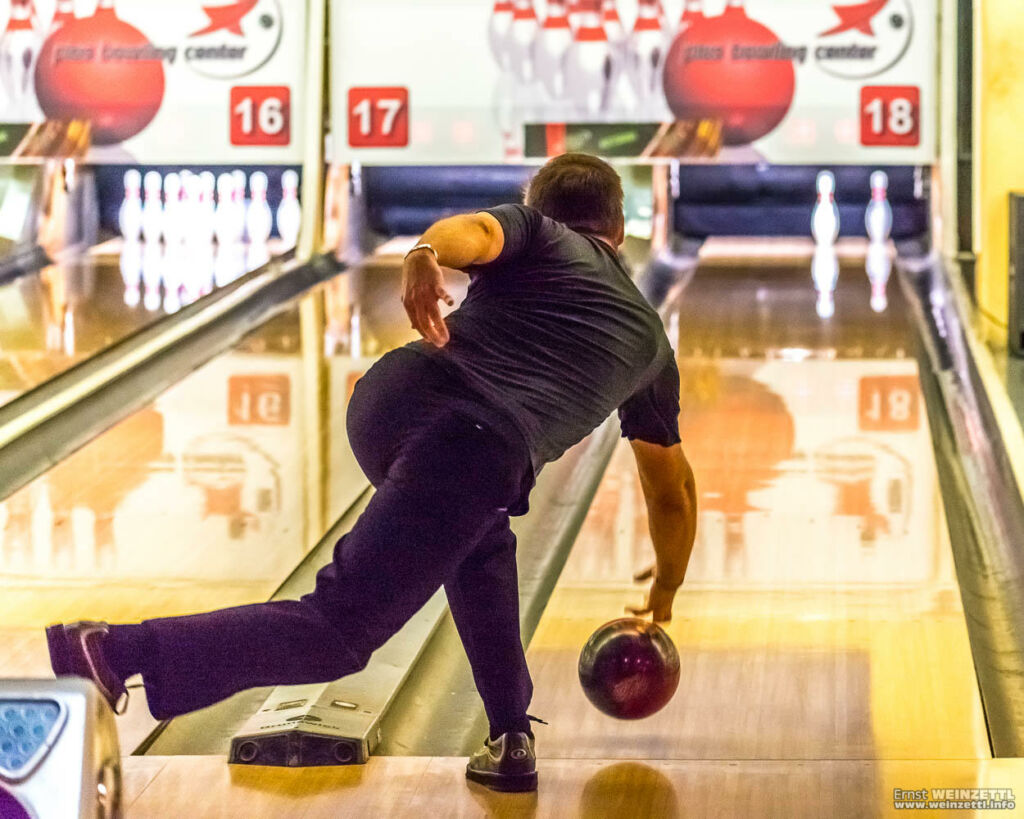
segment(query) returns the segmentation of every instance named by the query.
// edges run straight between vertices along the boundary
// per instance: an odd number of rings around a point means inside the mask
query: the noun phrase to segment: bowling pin
[[[282,198],[276,213],[276,221],[278,233],[285,248],[290,248],[296,245],[301,225],[301,206],[298,199],[298,190],[299,178],[296,171],[289,169],[282,173]]]
[[[214,282],[216,287],[224,287],[236,278],[234,260],[240,252],[227,242],[218,242],[215,254],[214,267]],[[244,250],[241,251],[244,257]],[[240,245],[242,243],[234,243]]]
[[[270,259],[270,255],[268,247],[265,242],[252,242],[246,248],[245,257],[245,270],[255,270],[267,263]]]
[[[877,170],[872,173],[870,178],[871,192],[871,199],[865,211],[865,226],[869,240],[873,243],[884,243],[889,237],[892,225],[892,210],[887,198],[888,177],[884,171]]]
[[[124,173],[124,197],[119,208],[118,223],[122,237],[128,242],[138,240],[142,227],[142,217],[143,209],[141,197],[142,174],[136,169],[132,168]]]
[[[178,311],[182,307],[181,296],[183,280],[188,271],[188,265],[184,245],[179,241],[173,241],[166,246],[162,262],[164,292],[163,307],[165,313],[172,314]]]
[[[246,216],[246,230],[250,243],[265,245],[271,233],[273,216],[266,197],[268,184],[267,175],[261,171],[256,171],[250,176],[249,181],[251,200]]]
[[[488,37],[491,50],[495,60],[502,71],[510,70],[509,40],[514,12],[513,2],[509,0],[496,0],[489,22]]]
[[[839,266],[838,259],[834,246],[829,243],[820,243],[815,248],[812,260],[812,277],[817,294],[816,312],[821,318],[826,319],[834,316],[834,295],[839,273]]]
[[[655,102],[661,102],[664,98],[662,88],[663,63],[667,52],[667,41],[661,23],[658,18],[657,0],[640,0],[637,17],[627,47],[627,57],[630,77],[642,111],[649,111]]]
[[[606,113],[609,109],[617,73],[614,51],[602,21],[601,0],[580,0],[580,25],[575,34],[574,41],[567,52],[565,62],[565,75],[566,95],[583,114],[593,116]]]
[[[583,15],[582,6],[582,0],[567,0],[566,5],[566,11],[571,30],[574,32],[580,27]]]
[[[47,33],[51,34],[67,23],[75,20],[74,9],[74,0],[57,0],[56,8]]]
[[[246,189],[247,177],[243,170],[237,169],[231,172],[234,183],[234,191],[232,200],[235,205],[234,211],[235,217],[235,235],[237,241],[244,241],[246,232],[246,221],[249,202],[246,197]]]
[[[184,223],[185,241],[189,244],[198,244],[203,242],[205,237],[211,236],[213,227],[204,211],[202,199],[203,193],[203,182],[200,176],[196,174],[190,173],[183,180],[183,211],[182,215]]]
[[[182,221],[181,182],[181,175],[175,172],[170,172],[163,179],[164,201],[164,234],[165,240],[168,245],[180,243],[185,237],[185,227]]]
[[[821,171],[817,177],[817,200],[812,212],[811,231],[816,243],[820,245],[830,245],[834,243],[839,234],[839,211],[834,199],[835,187],[835,177],[830,171]]]
[[[197,217],[199,224],[195,241],[211,245],[215,239],[215,217],[216,209],[215,198],[216,178],[212,172],[204,171],[198,175],[200,181],[199,198],[197,209]]]
[[[148,171],[143,179],[144,195],[142,214],[142,232],[145,241],[149,246],[159,242],[163,229],[163,205],[161,199],[162,182],[160,174],[155,171]]]
[[[143,245],[142,256],[142,267],[141,276],[144,288],[143,305],[147,311],[154,312],[159,308],[161,303],[160,285],[163,273],[163,257],[162,248],[158,240],[151,242],[147,240]]]
[[[664,5],[662,0],[656,0],[656,4],[659,21],[667,35],[672,33],[672,27],[668,20]]]
[[[120,270],[125,288],[124,293],[124,302],[127,307],[134,308],[141,302],[142,260],[143,256],[142,245],[137,236],[130,239],[126,238],[123,244],[119,261]]]
[[[574,39],[568,16],[565,0],[549,0],[547,6],[547,14],[537,36],[535,51],[535,70],[550,98],[554,100],[561,100],[565,94],[564,59]]]
[[[883,313],[888,307],[887,292],[887,287],[892,267],[892,263],[887,244],[883,241],[869,243],[865,264],[867,274],[871,287],[870,307],[875,313]]]
[[[212,242],[200,241],[193,244],[189,249],[188,262],[192,279],[191,285],[198,298],[204,296],[212,292],[215,286],[215,246]]]
[[[680,19],[679,28],[680,32],[684,31],[697,21],[704,18],[703,0],[685,0],[683,10]]]
[[[237,221],[236,216],[237,204],[235,200],[235,181],[230,173],[221,173],[217,179],[216,189],[217,199],[214,215],[214,230],[218,244],[226,244],[233,241],[237,241],[236,230]]]
[[[7,99],[4,109],[6,121],[29,121],[35,118],[37,108],[34,91],[34,74],[36,61],[42,44],[40,35],[33,26],[34,9],[32,0],[12,0],[10,15],[6,29],[0,39],[0,82],[3,86]]]
[[[518,81],[525,84],[531,83],[536,79],[534,52],[534,44],[537,37],[538,23],[532,0],[513,0],[513,15],[507,38],[507,50],[509,66]]]
[[[615,0],[602,0],[602,19],[607,36],[614,49],[620,53],[624,50],[627,38],[626,30],[620,18]]]

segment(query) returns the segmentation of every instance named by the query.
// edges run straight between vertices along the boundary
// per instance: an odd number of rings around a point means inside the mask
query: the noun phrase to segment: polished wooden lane
[[[126,758],[126,789],[131,817],[340,816],[664,817],[693,816],[793,817],[906,815],[894,807],[894,788],[1009,788],[1024,794],[1024,768],[1018,760],[991,760],[914,362],[898,292],[884,315],[870,312],[863,267],[844,260],[833,320],[818,320],[809,271],[795,264],[761,269],[704,266],[674,314],[682,383],[682,433],[699,481],[701,517],[691,570],[668,628],[682,655],[683,677],[677,697],[659,715],[641,722],[618,722],[602,716],[584,699],[575,674],[578,651],[592,630],[641,598],[630,577],[651,560],[642,497],[626,445],[617,450],[528,653],[537,686],[532,712],[551,721],[537,728],[541,788],[537,795],[498,795],[464,782],[464,758],[373,758],[365,767],[294,770],[226,766],[223,757]]]
[[[354,382],[387,348],[415,337],[399,302],[395,275],[350,294],[344,275],[316,289],[305,301],[324,300],[325,332],[305,349],[298,307],[274,318],[132,416],[119,423],[0,504],[0,677],[51,677],[43,627],[54,622],[94,619],[123,623],[266,600],[367,485],[347,442],[344,408]],[[122,751],[131,752],[156,725],[146,710],[144,690],[133,691],[128,713],[118,721]],[[327,356],[313,376],[304,361],[323,350]],[[320,518],[313,520],[307,499],[318,492]],[[309,417],[324,419],[314,429]]]
[[[868,309],[864,270],[846,262],[836,296],[837,314],[830,322],[817,318],[809,276],[802,269],[701,269],[675,316],[682,387],[681,433],[696,474],[700,511],[698,542],[668,630],[682,655],[682,680],[674,700],[657,716],[638,722],[614,721],[590,706],[578,685],[576,664],[580,648],[594,629],[643,599],[630,577],[652,561],[644,501],[627,443],[616,452],[528,652],[536,689],[531,711],[552,724],[538,727],[538,754],[546,759],[726,759],[731,760],[986,759],[990,754],[914,360],[906,356],[912,342],[897,293],[884,316]]]
[[[817,819],[821,817],[936,816],[1018,816],[1024,808],[988,811],[908,810],[895,808],[893,789],[999,788],[1024,795],[1024,760],[757,761],[753,760],[647,761],[617,759],[546,760],[537,794],[498,794],[465,782],[463,758],[374,757],[366,766],[342,768],[280,769],[228,766],[222,757],[126,758],[126,805],[131,819],[161,819],[188,815],[189,819],[310,819],[342,817],[488,819],[621,819],[703,817],[766,819]]]

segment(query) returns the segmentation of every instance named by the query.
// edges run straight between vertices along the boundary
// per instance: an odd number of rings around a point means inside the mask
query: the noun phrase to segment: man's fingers
[[[436,291],[436,297],[450,307],[454,305],[454,300],[448,292],[442,287],[438,287]]]
[[[448,341],[448,333],[436,301],[432,300],[426,304],[426,313],[427,325],[430,329],[430,333],[428,339],[437,346],[442,346]]]
[[[634,581],[640,582],[652,579],[654,574],[654,567],[652,566],[634,575]]]
[[[403,305],[409,319],[411,328],[419,332],[418,320],[415,309],[415,305],[410,301],[403,300]]]
[[[401,299],[411,323],[411,327],[427,340],[437,346],[443,346],[448,340],[448,334],[447,329],[442,320],[435,298],[428,293],[409,293]]]
[[[427,325],[425,319],[425,314],[418,299],[413,298],[411,301],[407,311],[408,311],[413,328],[422,335],[426,336]]]

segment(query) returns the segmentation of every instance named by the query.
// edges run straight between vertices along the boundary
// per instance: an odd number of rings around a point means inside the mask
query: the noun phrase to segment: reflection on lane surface
[[[700,516],[691,566],[668,629],[680,651],[684,674],[676,697],[657,717],[637,723],[611,721],[586,703],[575,677],[576,655],[592,629],[640,600],[644,590],[629,579],[653,559],[642,492],[627,444],[617,450],[529,651],[537,689],[531,712],[553,721],[538,734],[541,755],[570,758],[729,759],[975,758],[989,755],[922,398],[902,299],[891,289],[887,311],[876,312],[864,266],[853,261],[843,266],[834,296],[835,312],[828,320],[817,315],[818,293],[805,265],[767,271],[704,265],[682,297],[674,322],[681,379],[680,434],[696,475]]]
[[[88,618],[129,621],[265,600],[367,485],[346,442],[345,407],[355,381],[383,351],[413,338],[399,301],[397,271],[391,266],[360,286],[361,273],[338,277],[315,290],[299,305],[255,330],[233,350],[213,360],[0,505],[0,651],[5,676],[50,675],[41,627],[51,622]],[[139,696],[120,725],[124,748],[132,748],[152,726]]]
[[[271,255],[282,250],[278,243],[250,245],[239,242],[221,247],[212,243],[123,242],[117,239],[95,247],[78,258],[66,260],[0,286],[0,405],[168,314],[173,313],[269,261]]]

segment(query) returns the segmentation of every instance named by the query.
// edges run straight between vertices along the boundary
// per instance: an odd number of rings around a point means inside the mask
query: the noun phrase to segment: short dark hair
[[[609,164],[595,156],[582,153],[566,153],[549,160],[533,177],[527,187],[525,203],[545,215],[579,232],[595,234],[614,238],[620,230],[623,220],[623,189],[620,177]]]

